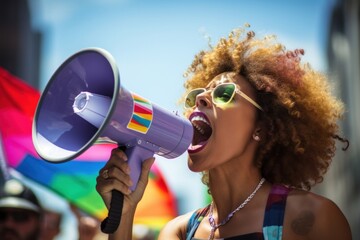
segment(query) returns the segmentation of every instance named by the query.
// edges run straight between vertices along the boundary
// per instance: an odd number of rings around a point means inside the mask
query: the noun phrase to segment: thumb
[[[138,187],[140,184],[142,188],[145,188],[147,184],[148,180],[148,176],[152,165],[156,159],[153,157],[146,160],[142,163],[142,169],[141,174],[139,178]]]

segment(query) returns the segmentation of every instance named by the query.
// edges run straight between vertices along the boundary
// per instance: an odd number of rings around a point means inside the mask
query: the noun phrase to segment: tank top
[[[287,197],[291,189],[287,187],[282,185],[278,185],[274,184],[271,189],[266,205],[264,219],[263,223],[262,232],[258,232],[245,234],[228,238],[224,238],[224,240],[281,240],[282,238],[283,223],[286,204]],[[204,218],[207,214],[210,208],[210,204],[207,207],[199,209],[193,213],[188,223],[187,227],[186,240],[198,240],[193,237],[200,223]]]

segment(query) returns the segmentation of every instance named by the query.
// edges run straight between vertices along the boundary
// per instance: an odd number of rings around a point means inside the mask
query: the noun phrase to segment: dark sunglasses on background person
[[[223,106],[229,103],[234,99],[235,93],[237,93],[257,108],[262,111],[263,111],[259,104],[258,104],[248,96],[240,90],[238,86],[234,83],[223,83],[218,85],[213,89],[211,90],[212,102],[217,106]],[[203,93],[210,90],[208,90],[204,88],[198,88],[191,90],[187,95],[185,101],[185,108],[189,109],[195,107],[196,103],[196,99],[198,95]]]
[[[0,223],[5,223],[10,216],[14,222],[20,223],[24,223],[28,221],[33,217],[36,216],[36,213],[31,211],[25,210],[0,210]]]

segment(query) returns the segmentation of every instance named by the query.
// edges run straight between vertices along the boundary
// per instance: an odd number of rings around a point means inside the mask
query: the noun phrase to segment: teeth
[[[204,117],[199,116],[195,116],[195,117],[191,119],[191,121],[194,127],[202,134],[203,134],[205,133],[204,129],[202,129],[198,124],[197,126],[196,121],[201,121],[207,124],[207,125],[211,125],[210,124]]]
[[[195,124],[192,125],[202,134],[204,134],[204,130],[197,125]]]
[[[191,119],[191,122],[197,121],[201,121],[209,125],[211,124],[204,118],[200,116],[195,116],[195,117]]]

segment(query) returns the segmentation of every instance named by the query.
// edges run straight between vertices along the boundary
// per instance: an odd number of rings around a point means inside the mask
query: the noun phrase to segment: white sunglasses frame
[[[235,93],[237,93],[246,100],[254,106],[260,110],[263,111],[262,107],[253,100],[247,95],[241,91],[237,85],[238,84],[232,83],[221,83],[211,90],[208,90],[204,88],[197,88],[190,91],[188,93],[186,96],[186,99],[189,98],[187,96],[192,92],[196,91],[203,90],[203,92],[199,93],[195,96],[195,103],[196,101],[196,96],[202,93],[209,91],[211,91],[211,97],[213,104],[218,105],[226,105],[230,103],[234,97],[235,95]],[[214,102],[214,96],[213,94],[216,88],[223,85],[234,85],[235,89],[229,101],[223,104],[221,104]],[[195,107],[195,105],[191,107],[187,107],[186,104],[186,100],[185,101],[184,107],[187,109],[190,109]]]

